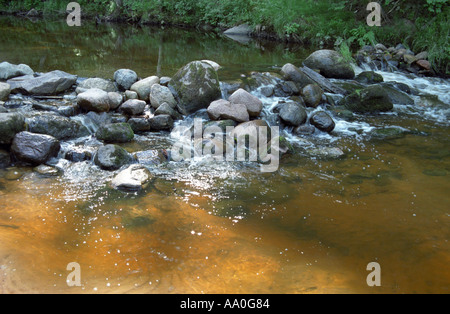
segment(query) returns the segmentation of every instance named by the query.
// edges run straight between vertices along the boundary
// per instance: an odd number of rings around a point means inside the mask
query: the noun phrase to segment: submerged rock
[[[118,174],[111,182],[112,187],[116,189],[121,190],[132,192],[136,192],[144,189],[148,185],[152,178],[150,171],[145,167],[141,165],[136,164],[132,165]]]
[[[354,71],[350,63],[344,59],[342,55],[338,52],[333,50],[325,50],[319,50],[314,52],[304,60],[304,65],[310,68],[319,70],[322,75],[328,78],[347,79],[353,79],[355,75]]]
[[[57,156],[60,149],[60,144],[58,140],[52,136],[40,134],[36,134],[28,132],[23,132],[16,134],[12,143],[11,150],[14,157],[21,161],[36,165],[43,164],[51,158]]]
[[[103,146],[99,148],[94,158],[94,163],[102,169],[105,170],[117,170],[121,168],[121,167],[134,161],[133,157],[124,149],[117,145],[109,144],[110,145]]]
[[[45,177],[54,177],[59,175],[60,174],[60,170],[57,169],[57,168],[45,165],[41,165],[39,166],[34,168],[33,171],[39,174],[40,176]]]
[[[182,114],[187,115],[208,107],[212,101],[219,99],[221,96],[221,90],[217,73],[209,63],[198,61],[193,61],[181,68],[172,78],[169,84],[169,87],[173,92],[178,103],[178,109]]]

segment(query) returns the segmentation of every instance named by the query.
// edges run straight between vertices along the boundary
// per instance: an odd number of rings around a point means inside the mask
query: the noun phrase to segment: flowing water
[[[204,159],[190,163],[174,162],[151,166],[155,179],[144,192],[132,194],[111,190],[108,184],[116,172],[101,171],[90,162],[71,163],[61,158],[51,162],[63,171],[55,177],[43,177],[30,168],[18,167],[0,170],[0,293],[361,293],[448,293],[450,284],[449,207],[450,180],[449,81],[435,78],[416,78],[397,73],[380,72],[385,80],[405,83],[417,90],[434,96],[413,96],[416,105],[396,105],[392,113],[367,116],[356,116],[349,121],[334,115],[337,127],[332,134],[318,133],[301,139],[289,132],[284,134],[296,151],[281,160],[279,171],[262,174],[254,163],[219,163]],[[312,49],[253,42],[244,45],[216,35],[198,33],[194,31],[85,24],[82,28],[70,28],[62,22],[26,21],[2,17],[0,21],[0,61],[29,64],[35,71],[61,70],[86,77],[94,76],[111,78],[117,68],[132,68],[142,77],[154,74],[172,76],[178,68],[192,60],[211,59],[222,65],[219,76],[223,80],[236,80],[252,71],[276,71],[287,62],[298,64]],[[174,142],[167,134],[137,135],[134,142],[123,146],[130,151],[169,147]],[[381,265],[381,287],[369,287],[366,282],[370,261]],[[81,287],[69,287],[66,283],[71,261],[81,266]],[[93,150],[102,144],[90,137],[62,143],[63,150],[76,146]],[[339,147],[345,155],[338,158],[319,157],[310,150]],[[372,132],[384,126],[400,130],[394,137],[375,138]],[[263,100],[268,113],[280,99],[263,97],[256,89],[255,94]],[[181,123],[192,124],[190,117]],[[86,123],[85,117],[76,117]]]

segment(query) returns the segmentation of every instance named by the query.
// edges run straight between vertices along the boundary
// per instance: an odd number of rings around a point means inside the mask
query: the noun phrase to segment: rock
[[[213,61],[209,60],[202,60],[200,61],[205,62],[209,64],[213,67],[215,71],[217,71],[222,67],[219,64]]]
[[[134,116],[143,114],[146,106],[146,102],[142,100],[134,99],[130,99],[125,102],[120,106],[120,110],[127,115]]]
[[[316,158],[323,159],[337,159],[341,158],[345,156],[345,154],[340,148],[334,147],[319,147],[317,148],[312,148],[307,150],[307,153],[312,156]]]
[[[135,157],[139,163],[140,164],[148,166],[155,166],[163,163],[167,161],[168,159],[167,152],[164,150],[148,150],[146,151],[141,151],[134,154]]]
[[[114,81],[116,82],[120,89],[125,90],[129,90],[133,84],[137,82],[138,81],[138,77],[135,71],[128,69],[118,69],[114,74]]]
[[[309,84],[313,84],[314,82],[313,80],[309,78],[306,74],[294,65],[289,63],[283,66],[281,70],[281,74],[283,75],[284,80],[288,81],[292,81],[298,84],[299,84],[300,89],[307,85]]]
[[[390,83],[384,83],[380,85],[384,90],[387,94],[390,100],[393,104],[410,105],[414,105],[414,100],[408,95],[404,92],[392,86],[394,85]]]
[[[246,135],[251,134],[252,130],[256,130],[256,134],[258,134],[258,129],[262,127],[267,128],[268,134],[268,141],[270,141],[270,128],[266,121],[262,120],[251,120],[253,121],[244,122],[237,125],[233,130],[231,134],[232,138],[239,138]]]
[[[384,81],[383,76],[375,72],[371,71],[364,71],[357,75],[358,76],[354,79],[357,81],[364,84],[371,84],[380,83]]]
[[[117,88],[116,87],[112,81],[101,78],[88,78],[80,83],[77,88],[80,88],[82,92],[83,91],[95,88],[98,89],[102,90],[106,92],[117,92]]]
[[[151,130],[159,131],[160,130],[168,130],[172,129],[174,125],[174,121],[170,115],[159,115],[153,117],[149,119],[150,127],[151,125]]]
[[[35,9],[33,8],[29,10],[26,15],[27,17],[36,18],[34,17],[39,17],[40,15],[38,11]]]
[[[415,56],[416,60],[427,60],[428,58],[428,52],[426,51],[422,51],[424,52],[421,52],[416,55]]]
[[[227,35],[236,35],[245,36],[249,35],[252,31],[251,27],[247,24],[241,24],[241,25],[233,27],[224,31],[224,34]]]
[[[9,79],[21,76],[29,75],[33,75],[34,71],[27,65],[23,64],[15,65],[8,62],[3,62],[1,63],[0,64],[0,80],[9,80]]]
[[[0,82],[0,101],[2,101],[7,100],[10,94],[11,90],[11,86],[9,84]]]
[[[316,129],[314,126],[305,124],[297,127],[293,130],[293,133],[297,135],[310,135],[314,134]]]
[[[122,171],[112,180],[111,184],[114,189],[123,190],[129,192],[137,192],[145,189],[151,180],[152,176],[149,170],[145,166],[135,164]]]
[[[15,135],[11,147],[11,152],[15,158],[21,161],[35,165],[43,164],[51,158],[57,156],[60,149],[60,144],[58,140],[52,136],[40,134],[36,134],[28,132],[22,132]]]
[[[288,102],[284,104],[281,107],[279,114],[281,119],[287,124],[293,126],[298,126],[305,123],[307,119],[307,114],[305,109],[301,104],[294,102]]]
[[[181,113],[185,115],[188,115],[209,106],[211,102],[220,98],[221,96],[221,90],[217,73],[209,63],[198,61],[193,61],[181,68],[172,78],[169,84],[169,87],[175,96],[178,103],[178,108]]]
[[[87,111],[102,112],[108,112],[110,109],[110,100],[109,96],[107,92],[96,88],[90,89],[85,92],[78,94],[77,99],[77,103],[79,107]]]
[[[229,119],[233,120],[237,122],[244,122],[249,121],[249,114],[245,105],[241,104],[233,104],[223,99],[213,101],[207,109],[208,116],[213,120]]]
[[[77,80],[77,76],[73,75],[67,73],[62,71],[58,70],[54,71],[35,76],[31,76],[27,75],[22,77],[13,79],[7,81],[11,86],[11,93],[20,93],[28,95],[53,95],[61,93],[69,89],[75,84]]]
[[[386,127],[382,128],[378,128],[371,132],[371,135],[372,139],[383,140],[390,140],[394,139],[403,138],[409,131],[405,129],[398,127]]]
[[[335,123],[334,121],[326,112],[322,111],[318,111],[313,114],[310,118],[310,124],[314,126],[318,129],[322,131],[327,132],[329,133],[333,131],[335,127]]]
[[[307,107],[311,107],[315,108],[321,103],[324,93],[322,89],[316,84],[309,84],[303,88],[301,92],[304,101]]]
[[[300,90],[297,85],[297,84],[292,81],[284,81],[276,84],[274,88],[274,95],[278,97],[286,97],[294,95],[298,95],[300,94]]]
[[[4,169],[10,166],[11,162],[10,153],[2,149],[0,149],[0,169]]]
[[[60,175],[60,170],[57,169],[57,168],[45,165],[39,165],[32,170],[37,173],[42,177],[54,177]]]
[[[168,87],[160,85],[161,84],[154,84],[151,89],[150,96],[150,102],[152,106],[156,109],[163,103],[167,103],[171,108],[175,108],[177,104],[177,103],[172,93]]]
[[[416,61],[417,61],[414,55],[406,54],[404,54],[403,57],[404,62],[405,62],[410,65],[411,64],[415,62]]]
[[[227,133],[227,127],[233,127],[233,128],[238,124],[236,121],[229,119],[228,120],[210,121],[206,122],[204,125],[204,127],[203,132],[206,128],[211,127],[217,127],[221,129],[223,133]]]
[[[417,63],[416,64],[421,67],[421,68],[429,71],[430,69],[431,71],[431,65],[429,61],[425,60],[419,60],[415,62]]]
[[[118,108],[119,108],[123,101],[123,97],[120,93],[114,92],[108,92],[108,96],[109,100],[110,110],[115,110]]]
[[[9,145],[12,141],[17,133],[21,132],[25,130],[25,120],[23,116],[17,113],[0,113],[0,144]]]
[[[160,82],[159,84],[167,87],[169,83],[171,80],[171,78],[169,77],[164,76],[160,78]]]
[[[239,104],[244,105],[247,109],[248,113],[250,117],[258,117],[260,114],[262,110],[263,104],[261,100],[260,99],[241,88],[240,88],[231,95],[228,100],[232,104]]]
[[[137,93],[133,91],[128,90],[126,91],[125,92],[125,96],[126,100],[133,99],[138,99],[138,97],[139,97]]]
[[[129,124],[134,133],[138,133],[147,132],[151,130],[151,127],[149,122],[148,119],[144,118],[130,118],[127,123]]]
[[[97,139],[105,142],[106,143],[124,143],[132,141],[134,137],[134,133],[131,127],[128,123],[113,123],[100,126],[95,135]]]
[[[130,90],[135,92],[138,94],[138,98],[141,100],[148,101],[151,90],[151,87],[155,84],[159,84],[159,78],[156,76],[151,76],[144,79],[138,81],[133,84],[130,88]]]
[[[90,151],[79,149],[74,149],[65,153],[64,158],[67,160],[74,162],[80,162],[87,161],[92,159],[92,154]]]
[[[345,95],[347,92],[329,81],[329,80],[320,74],[305,66],[299,69],[302,73],[308,77],[313,83],[315,83],[326,92]]]
[[[385,51],[387,50],[386,46],[382,45],[384,44],[379,43],[377,44],[376,44],[374,48],[378,50]]]
[[[364,113],[383,112],[388,111],[393,109],[393,104],[385,90],[381,86],[377,85],[372,85],[360,90],[356,91],[342,99],[341,103],[345,108],[354,112]]]
[[[116,170],[121,168],[121,167],[134,161],[133,157],[124,149],[117,145],[109,144],[110,145],[103,146],[99,148],[94,158],[94,163],[102,169],[105,170]]]
[[[353,79],[355,75],[354,71],[350,63],[344,59],[342,55],[338,52],[333,50],[325,50],[319,50],[314,52],[304,60],[304,65],[312,69],[318,69],[323,76],[328,78],[347,79]]]
[[[154,113],[155,115],[159,115],[164,114],[169,115],[175,120],[182,120],[183,118],[183,116],[174,109],[170,105],[166,103],[162,103],[155,111]]]
[[[46,114],[44,115],[39,115],[26,119],[26,122],[28,127],[28,131],[38,134],[44,134],[52,136],[59,140],[68,139],[89,135],[89,132],[80,122],[72,120],[68,118],[53,114]]]

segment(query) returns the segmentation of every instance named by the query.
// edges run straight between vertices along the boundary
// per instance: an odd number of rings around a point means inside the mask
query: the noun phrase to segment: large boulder
[[[244,104],[239,104],[231,103],[223,99],[213,101],[207,109],[207,112],[211,120],[224,120],[229,119],[233,120],[237,122],[244,122],[249,121],[249,114],[247,108]]]
[[[393,109],[393,104],[385,90],[381,86],[377,85],[372,85],[365,88],[358,90],[347,96],[342,99],[341,104],[347,109],[353,112],[366,113],[380,112],[384,112],[389,111]]]
[[[124,143],[132,141],[134,137],[134,133],[132,127],[127,123],[110,123],[112,124],[107,124],[100,126],[95,135],[97,139],[105,142],[106,143]]]
[[[106,92],[116,92],[117,90],[116,86],[115,86],[114,82],[111,81],[106,79],[100,78],[88,78],[80,83],[77,88],[77,91],[81,92],[86,91],[86,90],[95,88],[100,89]]]
[[[126,150],[119,146],[110,144],[99,148],[94,158],[94,163],[102,169],[105,170],[118,170],[123,166],[128,164],[134,161],[134,159]]]
[[[288,102],[283,104],[281,107],[279,114],[280,118],[287,124],[293,126],[298,126],[305,123],[307,119],[307,113],[304,107],[300,104],[292,101],[293,102]]]
[[[78,76],[61,71],[57,70],[39,75],[31,76],[33,75],[28,75],[9,80],[8,79],[8,83],[11,87],[11,92],[16,93],[21,93],[29,95],[53,95],[61,93],[67,90],[73,86],[76,82]]]
[[[315,112],[310,118],[310,122],[312,126],[313,125],[318,129],[322,131],[330,133],[330,132],[334,130],[335,126],[335,122],[334,121],[326,112],[322,111],[317,111],[319,112]]]
[[[353,79],[355,75],[353,68],[349,62],[345,60],[341,54],[337,51],[324,49],[325,50],[319,50],[314,52],[304,60],[304,65],[310,68],[319,70],[322,75],[328,78],[349,79]]]
[[[221,96],[221,92],[218,75],[212,66],[208,63],[200,61],[193,61],[181,68],[172,78],[169,84],[169,87],[172,91],[177,101],[179,110],[182,114],[187,115],[208,107],[211,102],[220,98]]]
[[[132,116],[140,115],[143,114],[146,106],[146,102],[142,100],[134,99],[130,99],[123,103],[120,107],[120,111],[121,111],[127,115]]]
[[[12,141],[16,134],[25,130],[25,120],[23,116],[17,113],[0,113],[0,144],[7,145],[11,144]]]
[[[14,157],[21,161],[35,165],[43,164],[51,158],[57,156],[60,149],[60,144],[58,140],[52,136],[40,134],[36,134],[28,132],[19,132],[14,138],[11,147],[11,152]]]
[[[122,190],[129,192],[137,192],[143,189],[148,185],[152,178],[150,171],[144,166],[136,164],[130,166],[126,169],[122,171],[112,180],[111,184],[114,189]]]
[[[23,64],[15,65],[8,62],[4,62],[0,63],[0,80],[7,80],[16,77],[27,75],[33,75],[34,71],[27,65]]]
[[[79,122],[68,118],[53,114],[46,114],[44,115],[39,115],[26,119],[27,126],[29,131],[33,133],[50,135],[54,137],[59,140],[68,139],[89,135],[88,129]]]
[[[151,89],[150,96],[149,95],[151,105],[156,109],[164,103],[166,103],[172,107],[172,108],[176,108],[177,103],[172,93],[168,87],[158,84],[154,84]]]
[[[109,96],[107,92],[97,88],[93,88],[86,91],[77,95],[77,102],[79,107],[87,111],[102,112],[108,112],[110,109],[110,100]]]
[[[11,90],[11,86],[9,84],[0,82],[0,101],[2,101],[7,100],[10,94]]]
[[[231,95],[228,99],[230,103],[235,104],[239,104],[244,105],[247,109],[248,113],[250,117],[258,117],[262,111],[263,105],[262,101],[260,99],[241,88],[240,88]]]
[[[135,71],[128,69],[118,69],[114,74],[114,81],[116,82],[120,89],[125,90],[129,90],[134,83],[138,81],[138,77]]]
[[[155,84],[159,84],[159,77],[155,76],[151,76],[144,79],[138,81],[133,84],[130,88],[130,90],[135,92],[138,94],[138,98],[141,100],[148,101],[152,86]]]

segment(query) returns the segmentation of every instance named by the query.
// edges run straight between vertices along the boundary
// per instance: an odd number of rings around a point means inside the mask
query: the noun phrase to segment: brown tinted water
[[[450,139],[448,125],[413,115],[398,114],[362,118],[371,125],[395,125],[415,131],[392,139],[374,140],[364,137],[336,135],[328,145],[341,148],[347,155],[338,159],[316,159],[300,153],[284,157],[276,173],[263,174],[248,165],[222,165],[206,163],[196,166],[167,164],[159,171],[156,179],[144,192],[131,195],[109,189],[108,182],[113,174],[100,171],[88,163],[69,165],[59,177],[43,178],[29,168],[0,169],[0,293],[345,293],[448,293],[450,281],[449,212]],[[161,30],[124,28],[120,31],[135,36],[125,36],[118,54],[113,45],[102,46],[109,36],[100,41],[95,29],[87,29],[87,37],[80,36],[81,47],[86,47],[88,54],[74,61],[58,44],[76,45],[63,26],[31,24],[22,29],[9,20],[0,23],[15,36],[3,37],[0,58],[15,63],[26,63],[41,72],[56,68],[80,75],[110,77],[117,68],[130,67],[146,75],[156,73],[155,44],[160,41]],[[269,70],[272,66],[295,61],[304,53],[277,47],[263,50],[258,46],[241,46],[228,40],[185,31],[181,37],[174,31],[166,31],[174,36],[164,41],[165,60],[174,59],[162,68],[163,75],[172,75],[176,68],[193,59],[204,58],[218,61],[230,77],[252,70]],[[381,287],[368,287],[366,265],[377,261],[381,267]],[[68,287],[66,279],[70,272],[66,267],[73,261],[81,266],[81,287]],[[38,41],[47,48],[49,57],[42,62]],[[55,33],[61,32],[64,36],[50,35],[43,30],[49,29]],[[21,42],[21,56],[12,45]],[[57,41],[56,48],[49,48],[49,40]],[[129,52],[134,61],[125,63]],[[192,55],[181,53],[187,46]],[[101,63],[93,56],[102,53]],[[105,26],[104,32],[109,35],[113,31]],[[245,62],[240,61],[244,54],[249,55]]]

